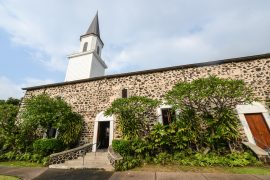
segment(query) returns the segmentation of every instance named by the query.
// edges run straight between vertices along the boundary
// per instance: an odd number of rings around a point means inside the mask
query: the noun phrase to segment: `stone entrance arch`
[[[109,145],[113,144],[112,143],[114,130],[114,123],[113,116],[106,116],[104,115],[104,111],[103,111],[99,113],[96,117],[94,125],[94,130],[93,143],[93,147],[92,151],[95,152],[96,152],[97,144],[98,132],[99,122],[110,122],[110,128],[109,141]]]

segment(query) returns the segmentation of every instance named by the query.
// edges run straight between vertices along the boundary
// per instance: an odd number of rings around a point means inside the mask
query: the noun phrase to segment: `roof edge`
[[[51,84],[42,85],[30,87],[22,88],[22,90],[33,90],[51,87],[53,87],[71,84],[80,83],[98,80],[104,79],[108,79],[112,78],[129,76],[141,74],[146,74],[158,72],[180,69],[191,68],[207,66],[223,64],[229,63],[236,62],[250,61],[259,59],[270,58],[270,53],[264,53],[266,54],[261,54],[249,56],[233,58],[219,60],[203,62],[199,63],[187,64],[183,65],[175,66],[160,68],[137,71],[125,73],[115,74],[98,77],[96,77],[84,79],[72,81],[55,83]]]

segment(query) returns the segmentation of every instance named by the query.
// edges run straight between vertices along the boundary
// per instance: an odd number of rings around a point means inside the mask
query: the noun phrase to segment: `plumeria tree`
[[[166,96],[167,103],[173,105],[173,108],[181,110],[178,117],[183,127],[188,127],[190,130],[190,137],[194,137],[192,140],[197,149],[207,146],[213,149],[220,148],[217,146],[224,146],[224,143],[228,145],[232,151],[232,144],[239,139],[239,130],[238,132],[239,121],[236,115],[235,110],[237,104],[249,103],[254,100],[252,91],[242,80],[224,79],[213,76],[208,76],[210,77],[197,79],[190,82],[178,82]]]

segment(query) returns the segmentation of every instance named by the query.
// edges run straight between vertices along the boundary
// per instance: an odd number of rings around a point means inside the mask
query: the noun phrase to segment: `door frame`
[[[249,142],[256,145],[254,138],[247,121],[245,117],[245,114],[251,114],[258,113],[262,114],[263,117],[269,129],[270,129],[270,116],[267,109],[266,109],[264,105],[258,102],[252,102],[251,104],[243,105],[237,105],[236,109],[242,125]]]
[[[109,145],[113,144],[112,143],[114,130],[114,121],[113,116],[106,116],[104,115],[104,111],[101,112],[96,116],[94,124],[94,130],[93,143],[92,152],[96,152],[96,145],[98,136],[98,132],[99,122],[109,121],[110,123],[110,130],[109,141]]]

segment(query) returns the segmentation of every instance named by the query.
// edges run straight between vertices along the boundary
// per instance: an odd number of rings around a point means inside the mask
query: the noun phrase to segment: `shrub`
[[[16,140],[18,137],[19,128],[18,125],[16,123],[16,118],[19,110],[19,106],[3,101],[0,105],[0,149],[2,150],[12,150],[12,151],[18,148],[18,143],[17,145]]]
[[[22,127],[24,133],[28,137],[27,139],[30,145],[34,141],[39,138],[45,133],[47,134],[47,137],[49,137],[49,133],[48,128],[53,128],[58,129],[59,134],[57,138],[62,141],[63,144],[68,147],[71,147],[75,145],[80,137],[83,126],[83,121],[81,116],[77,113],[73,111],[71,106],[67,104],[64,100],[58,97],[57,98],[53,98],[48,95],[44,93],[43,94],[37,95],[25,100],[25,107],[23,110],[21,115],[22,119],[22,123],[21,127]]]
[[[248,152],[241,153],[237,152],[235,152],[223,155],[218,154],[214,153],[210,153],[206,155],[198,152],[196,153],[188,156],[184,156],[184,154],[180,153],[175,154],[174,159],[177,162],[182,165],[202,166],[219,166],[217,165],[234,167],[238,166],[257,165],[261,164],[262,163],[255,158],[252,153]]]
[[[149,156],[149,148],[147,143],[148,143],[147,141],[142,138],[135,138],[131,140],[130,139],[131,147],[130,145],[131,151],[131,153],[130,154],[138,158],[147,158],[145,157]]]
[[[49,159],[49,157],[44,157],[43,159],[42,157],[41,163],[45,166],[47,166],[49,162],[50,157]]]
[[[32,162],[41,163],[43,158],[45,158],[40,154],[32,154],[31,156],[31,160],[30,161]]]
[[[31,153],[24,153],[24,154],[20,156],[19,160],[24,161],[29,161],[31,158]]]
[[[8,152],[7,152],[3,154],[0,156],[0,160],[11,160],[16,158],[16,152],[14,151],[10,151]]]
[[[127,156],[131,154],[131,145],[130,141],[121,139],[117,140],[113,140],[112,142],[112,146],[113,150],[117,152],[122,156]]]
[[[115,168],[116,171],[123,171],[137,167],[141,165],[142,161],[140,159],[132,157],[133,156],[128,156],[126,157],[125,157],[121,160],[116,163]]]
[[[172,155],[165,152],[163,152],[158,154],[154,157],[153,158],[153,162],[156,164],[160,164],[164,165],[172,162],[173,157]]]
[[[111,105],[105,112],[105,115],[114,115],[116,116],[119,123],[118,126],[119,127],[124,139],[130,139],[137,138],[137,137],[141,138],[149,133],[150,129],[149,121],[152,115],[153,117],[155,110],[155,108],[159,105],[159,101],[151,99],[146,97],[136,96],[131,96],[133,97],[126,98],[116,99]]]
[[[172,105],[174,109],[180,109],[181,111],[178,117],[180,127],[184,128],[188,128],[187,134],[191,143],[190,146],[196,150],[201,150],[207,147],[212,149],[214,151],[224,150],[229,149],[232,153],[234,149],[233,145],[239,143],[240,136],[238,127],[239,125],[239,121],[234,110],[237,104],[249,103],[254,100],[252,90],[246,86],[243,80],[224,79],[214,76],[210,76],[207,78],[201,78],[194,80],[191,82],[178,82],[166,95],[167,102]]]
[[[63,145],[61,141],[57,139],[51,139],[43,138],[45,139],[40,139],[35,141],[33,144],[33,146],[34,152],[43,156],[46,156],[53,153],[61,151],[63,149]]]

